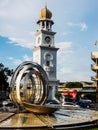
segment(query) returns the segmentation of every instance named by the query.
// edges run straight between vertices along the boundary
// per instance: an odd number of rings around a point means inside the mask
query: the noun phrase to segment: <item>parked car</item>
[[[80,100],[78,101],[85,103],[90,103],[93,102],[89,99],[85,98],[80,98]]]
[[[69,107],[80,108],[80,106],[72,102],[64,102],[63,104],[62,102],[62,107]]]
[[[4,106],[13,106],[13,102],[9,99],[7,99],[3,101],[2,104]]]
[[[88,103],[80,102],[77,103],[80,107],[85,108],[90,108],[92,106]]]
[[[55,107],[60,108],[61,107],[61,103],[53,102],[48,102],[50,103],[46,103],[45,105]]]
[[[90,99],[84,98],[80,98],[79,102],[77,104],[81,107],[86,108],[90,108],[91,106],[92,101]]]

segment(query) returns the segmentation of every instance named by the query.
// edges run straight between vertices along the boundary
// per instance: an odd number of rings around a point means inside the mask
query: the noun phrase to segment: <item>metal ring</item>
[[[27,62],[24,62],[17,67],[12,77],[10,85],[11,89],[11,98],[15,103],[23,106],[23,103],[24,101],[27,102],[34,104],[43,105],[46,101],[48,97],[49,90],[48,79],[47,75],[43,68],[38,64],[30,61],[25,61]]]

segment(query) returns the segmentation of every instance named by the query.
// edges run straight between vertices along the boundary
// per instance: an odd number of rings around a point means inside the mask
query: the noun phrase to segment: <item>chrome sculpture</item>
[[[58,108],[46,106],[44,105],[47,100],[49,91],[49,87],[48,78],[46,73],[42,67],[38,64],[30,61],[25,61],[27,62],[24,62],[17,67],[12,77],[10,85],[11,89],[10,98],[16,105],[24,107],[27,110],[36,113],[40,113],[45,114],[54,112]]]

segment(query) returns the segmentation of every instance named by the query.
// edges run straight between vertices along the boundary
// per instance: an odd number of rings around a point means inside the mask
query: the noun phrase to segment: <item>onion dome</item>
[[[40,11],[39,18],[42,19],[51,19],[52,15],[51,11],[48,9],[47,10],[47,6],[46,6]]]

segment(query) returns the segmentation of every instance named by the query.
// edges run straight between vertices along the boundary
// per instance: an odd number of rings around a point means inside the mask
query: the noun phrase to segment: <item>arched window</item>
[[[50,66],[50,58],[51,58],[50,54],[47,54],[46,57],[46,66]]]
[[[42,23],[42,26],[44,29],[45,25],[44,20]]]

